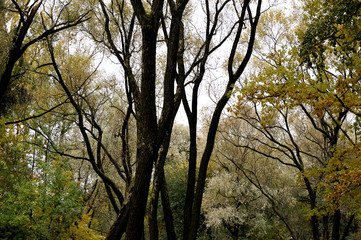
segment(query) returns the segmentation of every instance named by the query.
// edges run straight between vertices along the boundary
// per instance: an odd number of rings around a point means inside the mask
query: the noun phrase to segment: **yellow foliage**
[[[315,168],[306,172],[305,175],[308,177],[320,177],[324,176],[324,180],[317,184],[320,194],[325,197],[325,203],[316,210],[320,213],[326,209],[329,213],[342,207],[346,207],[361,217],[361,201],[360,203],[361,194],[361,144],[357,144],[354,146],[349,148],[339,149],[336,150],[332,159],[331,158],[325,168]]]
[[[64,233],[63,239],[68,240],[98,240],[105,239],[105,237],[97,233],[92,229],[88,227],[90,222],[92,221],[91,218],[91,213],[87,214],[83,213],[81,218],[77,221],[69,228],[69,232],[65,234]]]

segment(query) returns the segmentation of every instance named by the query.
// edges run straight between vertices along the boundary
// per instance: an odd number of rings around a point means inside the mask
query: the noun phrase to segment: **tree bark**
[[[340,238],[340,227],[341,217],[341,213],[340,209],[337,209],[334,214],[333,217],[332,235],[332,240],[339,240]]]
[[[106,240],[120,240],[125,232],[128,220],[129,211],[127,206],[125,205],[124,205],[119,214],[116,220],[113,224],[107,235]]]
[[[151,13],[148,14],[144,8],[141,0],[132,0],[131,2],[135,13],[141,27],[142,39],[142,70],[140,86],[140,95],[135,99],[137,123],[137,158],[136,169],[133,188],[130,193],[129,208],[129,216],[126,231],[126,240],[141,240],[144,229],[144,219],[148,196],[153,165],[156,161],[158,156],[157,141],[158,133],[157,126],[155,86],[156,82],[156,43],[160,17],[163,6],[163,0],[154,0],[152,6]]]
[[[324,240],[328,240],[329,238],[329,216],[327,215],[325,216],[323,216],[323,238]]]
[[[304,181],[307,189],[310,201],[310,206],[311,210],[315,209],[316,207],[316,195],[314,191],[308,178],[304,177]],[[318,220],[317,216],[313,214],[311,217],[310,221],[311,225],[313,240],[319,240],[320,238],[319,228],[318,224]]]
[[[184,208],[183,223],[183,238],[184,240],[188,239],[189,232],[188,229],[190,228],[193,203],[195,187],[196,177],[197,148],[197,135],[196,137],[197,129],[197,97],[199,84],[195,84],[193,91],[193,101],[192,99],[193,107],[193,112],[190,112],[189,106],[188,109],[187,114],[189,126],[190,140],[189,152],[188,167],[187,188],[186,192],[186,196]],[[184,103],[185,106],[186,99]]]
[[[171,208],[170,200],[169,198],[167,185],[164,174],[163,177],[163,182],[161,191],[162,207],[163,207],[164,219],[166,227],[167,234],[168,240],[175,240],[177,239],[175,231],[174,220]]]
[[[156,147],[157,139],[157,125],[155,101],[155,65],[157,31],[150,25],[142,27],[142,42],[143,46],[142,61],[143,73],[142,71],[140,104],[137,110],[137,137],[138,141],[137,146],[137,157],[136,170],[133,189],[132,188],[129,204],[129,217],[126,232],[126,239],[131,240],[136,240],[141,239],[144,226],[144,219],[153,165],[157,158],[157,151]]]
[[[9,52],[9,59],[6,64],[4,71],[0,76],[0,108],[2,109],[1,103],[3,103],[5,96],[9,90],[9,86],[11,85],[12,77],[12,73],[16,63],[30,46],[46,38],[51,35],[63,30],[77,25],[83,22],[88,20],[90,18],[86,18],[89,12],[87,12],[76,19],[76,20],[61,24],[61,25],[49,27],[49,28],[36,37],[24,43],[24,40],[34,20],[36,14],[39,8],[42,4],[44,0],[40,0],[37,4],[33,5],[31,9],[17,9],[19,16],[18,29],[12,41],[12,46]],[[25,20],[24,11],[31,11]]]
[[[163,186],[164,182],[164,166],[169,147],[170,140],[171,136],[171,128],[167,133],[164,139],[159,158],[155,165],[153,185],[153,189],[151,194],[149,206],[149,226],[150,240],[158,240],[159,237],[158,228],[157,216],[158,210],[159,194]]]
[[[4,72],[1,76],[0,81],[0,101],[2,102],[5,95],[11,82],[10,82],[13,69],[14,69],[15,64],[20,58],[23,54],[25,50],[21,50],[23,42],[38,9],[42,3],[42,1],[41,1],[33,7],[28,17],[20,29],[20,30],[13,39],[12,44],[13,42],[13,45],[10,51],[9,55],[9,59],[6,65]],[[19,12],[19,16],[23,16],[23,13]],[[19,25],[20,27],[20,22]]]
[[[232,234],[232,236],[233,240],[238,240],[238,229],[236,228]]]
[[[352,215],[349,220],[346,227],[345,228],[343,235],[341,239],[342,240],[346,240],[347,235],[348,236],[350,228],[351,228],[351,225],[354,219],[355,215]]]
[[[172,15],[172,19],[170,29],[169,38],[166,37],[167,41],[167,64],[164,79],[164,86],[163,107],[160,119],[158,125],[158,143],[161,142],[161,149],[158,160],[155,166],[153,185],[153,191],[151,195],[150,208],[149,222],[150,240],[156,240],[159,238],[157,222],[157,214],[159,194],[160,190],[166,195],[164,199],[162,195],[162,202],[168,200],[169,202],[167,191],[164,190],[164,167],[168,151],[171,138],[172,127],[174,123],[174,119],[179,108],[182,96],[184,91],[183,86],[184,80],[179,82],[179,95],[176,97],[174,93],[174,84],[176,77],[176,68],[181,38],[182,24],[182,18],[185,7],[189,0],[183,0],[180,5],[176,6],[177,5],[170,4]],[[166,219],[167,232],[170,238],[175,238],[174,224],[168,224]],[[164,202],[167,212],[164,212],[165,216],[172,216],[170,205],[169,206]]]

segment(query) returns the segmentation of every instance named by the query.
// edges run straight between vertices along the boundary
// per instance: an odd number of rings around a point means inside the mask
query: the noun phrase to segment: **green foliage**
[[[358,48],[361,30],[359,26],[360,2],[355,0],[336,0],[328,1],[320,0],[318,1],[307,1],[305,7],[306,14],[304,19],[308,26],[307,30],[302,35],[302,43],[300,53],[304,60],[311,64],[318,64],[321,68],[326,59],[329,48],[333,48],[334,53],[342,63],[352,67],[352,62],[349,62],[351,55],[345,55],[345,53],[350,52],[356,53]]]
[[[306,63],[308,67],[315,70],[319,80],[332,79],[334,91],[329,91],[338,99],[331,101],[346,108],[356,113],[360,113],[360,108],[361,100],[357,93],[361,86],[359,80],[361,72],[360,65],[361,56],[359,50],[361,35],[360,21],[361,9],[361,2],[354,0],[339,1],[341,0],[325,1],[320,0],[318,1],[308,1],[305,7],[305,21],[308,27],[303,33],[300,33],[301,42],[300,47],[300,55],[302,59],[302,63]]]
[[[169,196],[173,213],[174,223],[177,237],[181,238],[182,234],[183,222],[183,218],[185,199],[186,192],[187,186],[187,167],[186,162],[188,158],[188,152],[189,138],[187,130],[185,126],[181,125],[175,125],[172,135],[170,147],[166,162],[165,169],[165,178],[166,178]],[[164,226],[163,215],[161,204],[159,204],[159,210],[160,210],[158,215],[160,224],[160,239],[166,239],[165,224]]]
[[[182,234],[183,224],[183,214],[185,199],[187,183],[187,169],[184,165],[177,163],[171,163],[165,167],[166,176],[169,195],[170,200],[173,213],[174,223],[177,236],[181,238]],[[161,210],[159,217],[163,218],[163,213]],[[166,240],[166,235],[164,231],[162,236]],[[163,224],[163,231],[165,227]]]
[[[66,160],[50,153],[43,149],[30,144],[31,139],[37,140],[33,132],[25,131],[24,125],[5,127],[3,118],[0,128],[0,203],[0,235],[5,237],[4,239],[67,239],[68,231],[75,222],[82,218],[83,206],[83,195],[78,182],[74,181],[74,174],[70,169]]]

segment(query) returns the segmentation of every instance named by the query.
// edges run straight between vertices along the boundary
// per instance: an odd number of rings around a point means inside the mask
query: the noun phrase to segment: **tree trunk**
[[[228,65],[228,83],[222,96],[218,101],[213,114],[209,128],[205,148],[201,159],[196,187],[196,191],[194,197],[191,223],[190,228],[190,232],[188,236],[188,240],[195,240],[196,238],[198,229],[203,195],[204,191],[208,165],[214,148],[215,138],[221,114],[230,97],[236,82],[240,77],[244,71],[250,59],[252,53],[255,40],[257,26],[261,12],[261,8],[262,0],[258,0],[256,6],[256,15],[250,20],[251,30],[246,53],[240,65],[239,64],[234,73],[234,60],[243,28],[243,24],[246,18],[246,13],[248,13],[250,18],[252,17],[250,13],[250,1],[243,1],[242,11],[239,19],[239,23],[230,54]]]
[[[163,176],[163,182],[161,191],[162,207],[163,207],[164,219],[166,227],[167,234],[168,240],[174,240],[178,239],[176,237],[174,222],[173,214],[172,214],[170,201],[169,198],[167,184],[164,175]]]
[[[332,240],[339,240],[340,238],[340,229],[341,215],[341,211],[338,209],[337,209],[334,214],[333,217],[332,235]]]
[[[163,186],[164,176],[164,167],[169,147],[171,135],[171,128],[166,133],[159,155],[159,158],[155,165],[153,184],[153,188],[150,199],[149,208],[149,224],[150,240],[158,240],[159,237],[158,228],[157,216],[158,210],[159,194]]]
[[[2,105],[7,102],[5,100],[5,96],[8,91],[8,90],[10,83],[11,75],[14,67],[17,60],[17,57],[12,57],[11,55],[13,54],[10,54],[10,58],[7,63],[4,71],[0,79],[0,99],[1,105]],[[0,106],[2,110],[5,106]],[[17,54],[12,51],[12,53],[17,55]]]
[[[349,220],[346,227],[345,228],[343,235],[341,239],[342,240],[346,240],[347,235],[348,236],[350,228],[351,228],[351,225],[354,219],[355,215],[352,215]]]
[[[16,63],[24,53],[25,49],[22,49],[23,42],[28,31],[39,8],[42,3],[42,0],[32,8],[29,15],[26,20],[23,24],[22,26],[16,34],[12,41],[13,45],[10,51],[9,52],[9,60],[8,60],[4,71],[0,77],[0,101],[2,104],[6,93],[9,89],[8,89],[11,83],[11,75]]]
[[[238,240],[239,234],[239,229],[236,227],[235,227],[232,233],[232,239],[234,240]]]
[[[312,188],[311,183],[310,183],[308,178],[304,177],[304,181],[307,189],[310,201],[310,206],[311,210],[315,209],[316,207],[316,195],[313,189]],[[316,215],[312,215],[310,220],[312,232],[313,240],[319,240],[320,238],[319,228],[318,223],[318,219]]]
[[[142,26],[142,63],[143,69],[142,73],[140,103],[137,109],[137,137],[138,141],[137,146],[137,157],[136,170],[133,189],[131,191],[129,206],[129,217],[126,232],[126,240],[137,240],[141,239],[144,228],[144,219],[153,165],[157,158],[157,151],[156,147],[157,141],[157,124],[155,100],[155,84],[156,48],[157,30],[154,30],[152,25]]]
[[[128,220],[129,211],[127,206],[126,205],[121,209],[120,213],[110,229],[106,238],[106,240],[120,240],[122,237],[126,229],[126,227]]]
[[[183,230],[183,239],[186,240],[188,239],[190,224],[191,226],[191,219],[193,202],[194,196],[196,177],[196,172],[197,150],[196,128],[197,124],[197,108],[194,108],[192,113],[188,117],[189,124],[190,140],[189,154],[188,165],[188,171],[187,186],[185,203],[184,208],[184,213],[183,217],[184,221]]]
[[[144,229],[144,219],[153,165],[156,161],[158,156],[158,151],[166,135],[167,131],[170,131],[175,115],[174,83],[176,74],[176,65],[181,24],[182,15],[188,0],[178,1],[172,10],[172,15],[175,14],[172,19],[170,31],[170,36],[168,40],[167,63],[164,79],[164,97],[163,108],[158,124],[157,119],[156,98],[155,94],[156,86],[156,54],[158,31],[164,0],[154,0],[151,5],[150,12],[145,9],[141,0],[131,0],[132,7],[141,27],[142,35],[142,71],[140,85],[140,90],[133,93],[135,97],[137,128],[137,155],[136,170],[133,187],[130,194],[129,207],[129,217],[126,229],[126,240],[136,240],[141,239],[141,233]],[[161,178],[164,164],[159,164],[159,175]],[[153,217],[152,222],[156,222],[156,209],[153,209]],[[159,194],[155,193],[154,202],[158,202],[157,199]],[[168,148],[163,146],[166,154]],[[157,238],[157,233],[155,233],[154,237]],[[157,231],[155,226],[154,231]]]
[[[327,215],[325,216],[323,216],[323,238],[324,240],[328,240],[329,238],[329,216]]]
[[[149,232],[150,240],[158,240],[159,238],[159,234],[157,216],[158,211],[159,193],[159,189],[155,189],[158,188],[153,182],[153,191],[152,191],[150,200],[149,205],[148,224],[149,228]]]

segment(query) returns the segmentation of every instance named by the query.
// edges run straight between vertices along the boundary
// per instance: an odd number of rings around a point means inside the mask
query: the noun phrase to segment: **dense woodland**
[[[0,239],[49,240],[86,240],[197,239],[342,240],[361,239],[361,1],[357,0],[192,0],[0,0]]]

